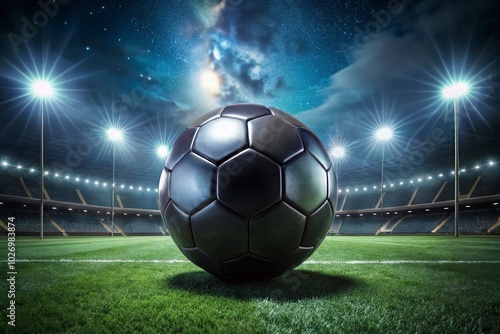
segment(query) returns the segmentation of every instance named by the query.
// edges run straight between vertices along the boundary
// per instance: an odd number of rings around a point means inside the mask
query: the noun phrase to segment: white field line
[[[394,264],[500,264],[500,259],[499,261],[491,260],[359,260],[337,261],[319,261],[312,260],[308,261],[305,261],[304,264],[324,264],[328,265],[333,264],[385,264],[389,265]]]
[[[500,264],[500,260],[496,261],[497,260],[356,260],[338,261],[334,260],[326,261],[320,261],[310,260],[305,262],[302,264],[323,265],[346,264],[377,264],[386,265],[409,264]],[[157,260],[111,259],[16,259],[16,262],[21,263],[164,263],[169,264],[186,263],[190,263],[190,261],[177,259],[167,260]],[[0,262],[7,262],[7,260],[0,260]]]

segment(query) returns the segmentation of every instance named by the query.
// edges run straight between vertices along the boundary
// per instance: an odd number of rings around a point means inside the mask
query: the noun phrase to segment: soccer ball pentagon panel
[[[215,276],[226,279],[242,281],[274,278],[286,273],[302,263],[319,247],[331,225],[335,213],[337,201],[337,184],[333,165],[324,147],[319,140],[304,124],[281,110],[254,104],[236,104],[213,110],[193,122],[179,137],[173,146],[162,173],[159,186],[159,199],[162,218],[173,240],[185,256],[195,264]]]

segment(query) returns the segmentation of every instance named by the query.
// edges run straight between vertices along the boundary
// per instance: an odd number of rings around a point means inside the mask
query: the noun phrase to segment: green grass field
[[[0,322],[0,332],[39,333],[220,333],[500,333],[500,237],[434,237],[374,236],[368,237],[329,237],[309,260],[291,273],[271,281],[236,284],[218,280],[185,260],[169,237],[77,237],[37,239],[19,237],[16,241],[16,328],[7,325],[6,237],[0,238],[0,266],[2,316]]]

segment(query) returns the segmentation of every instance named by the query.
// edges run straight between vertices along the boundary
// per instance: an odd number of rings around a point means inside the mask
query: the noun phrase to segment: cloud
[[[358,40],[365,39],[366,43],[359,48],[355,45],[350,49],[353,53],[353,62],[348,66],[330,76],[330,86],[317,91],[317,94],[324,97],[324,103],[313,109],[299,113],[299,118],[313,127],[323,125],[326,119],[354,112],[364,112],[359,106],[372,99],[374,94],[381,91],[392,92],[393,98],[397,98],[398,94],[432,89],[431,84],[432,79],[442,79],[453,71],[445,68],[455,56],[461,65],[469,62],[484,65],[487,61],[477,56],[487,39],[477,30],[478,23],[481,30],[490,20],[486,19],[490,13],[499,12],[494,8],[499,6],[493,1],[477,3],[466,0],[458,1],[433,1],[429,0],[411,4],[407,2],[402,12],[398,16],[392,15],[392,22],[377,34],[358,36]],[[401,103],[394,109],[400,113],[409,112],[405,99],[400,99]],[[358,35],[363,32],[358,29]]]

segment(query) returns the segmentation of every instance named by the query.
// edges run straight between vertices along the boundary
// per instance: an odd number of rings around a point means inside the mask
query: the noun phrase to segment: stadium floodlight
[[[459,155],[459,138],[458,125],[459,105],[459,101],[461,97],[466,95],[469,91],[469,87],[467,83],[462,81],[452,83],[452,84],[443,88],[442,94],[445,99],[452,99],[454,103],[454,117],[455,161],[454,177],[455,179],[455,196],[454,200],[455,204],[454,231],[455,237],[459,237],[458,225],[459,223]]]
[[[120,141],[123,137],[122,131],[116,128],[115,128],[111,127],[113,128],[108,129],[107,134],[108,138],[112,141],[114,142],[116,141]]]
[[[32,95],[40,99],[40,239],[43,239],[43,231],[44,209],[44,145],[44,132],[43,134],[44,127],[43,123],[44,115],[44,100],[50,97],[54,94],[54,90],[51,83],[48,81],[43,79],[39,79],[32,82],[31,89]]]
[[[385,148],[385,143],[393,138],[393,134],[394,132],[392,128],[388,126],[383,126],[376,130],[375,135],[376,140],[382,143],[381,176],[381,195],[380,200],[381,216],[382,218],[383,210],[384,188],[385,188],[384,183],[384,170]],[[382,224],[383,222],[383,217],[382,219]]]
[[[32,91],[35,96],[42,97],[49,97],[53,95],[54,91],[52,86],[50,82],[46,80],[37,80],[33,82],[32,87]]]
[[[157,155],[162,159],[167,157],[170,151],[167,146],[163,145],[162,145],[157,148]]]
[[[6,167],[7,165],[8,167],[8,163],[5,161],[3,161],[2,164],[2,166]]]
[[[377,140],[382,141],[386,141],[392,139],[393,135],[393,129],[387,126],[385,126],[378,129],[375,134]]]
[[[463,82],[459,82],[453,84],[449,86],[444,87],[442,91],[443,97],[446,99],[455,99],[467,94],[469,90],[469,87],[467,83]]]
[[[112,184],[115,185],[115,175],[116,153],[116,143],[123,139],[123,132],[119,129],[114,127],[110,127],[107,132],[107,136],[112,143]],[[112,225],[111,232],[111,236],[114,237],[114,219],[115,211],[114,213],[115,201],[115,188],[113,185],[111,188],[111,227]]]
[[[345,155],[345,148],[341,146],[335,146],[331,151],[332,156],[337,159],[340,159],[344,157]]]

